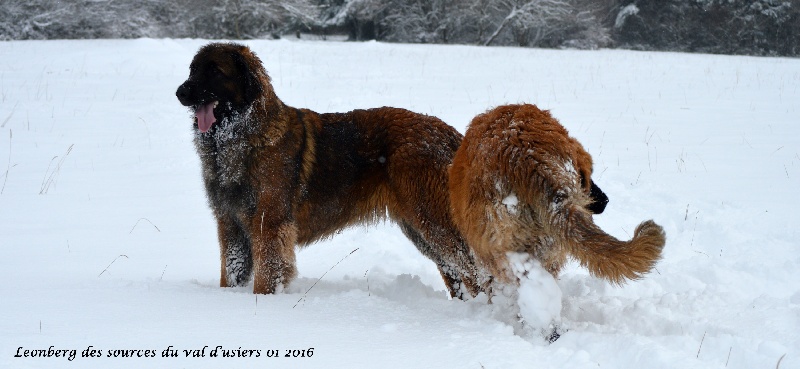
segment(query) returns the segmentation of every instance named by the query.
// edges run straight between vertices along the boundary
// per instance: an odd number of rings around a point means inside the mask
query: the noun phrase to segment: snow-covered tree
[[[344,29],[351,40],[368,40],[381,39],[380,20],[384,12],[389,5],[390,0],[317,0],[321,9],[319,23],[322,28]]]
[[[51,0],[3,0],[0,4],[0,39],[65,39],[90,38],[175,37],[236,38],[252,38],[263,37],[273,33],[280,33],[299,26],[311,24],[317,20],[318,8],[309,0],[182,0],[173,1],[153,0],[77,0],[56,2]]]
[[[0,0],[0,40],[31,39],[169,37],[220,38],[240,39],[278,37],[289,32],[346,33],[351,40],[381,40],[399,42],[591,48],[611,46],[645,49],[768,55],[800,55],[800,0],[172,0],[77,0],[63,1],[41,0]]]
[[[498,0],[493,2],[487,10],[491,13],[498,14],[503,17],[495,24],[495,29],[482,44],[490,45],[505,31],[509,32],[518,44],[525,46],[532,44],[536,44],[548,34],[556,29],[556,24],[559,23],[569,15],[572,7],[566,0]]]
[[[161,27],[180,15],[182,10],[175,3],[156,0],[142,0],[138,2],[90,0],[65,1],[61,2],[46,0],[3,0],[0,4],[0,39],[47,39],[70,38],[157,37],[168,36]]]
[[[310,26],[316,22],[317,8],[310,0],[264,0],[260,1],[248,0],[218,0],[209,2],[208,11],[192,12],[189,21],[192,26],[192,32],[195,36],[210,38],[234,38],[239,39],[262,38],[266,36],[275,37],[297,26]]]
[[[721,53],[800,55],[800,0],[629,0],[621,2],[614,28],[615,37],[623,46],[636,48]]]

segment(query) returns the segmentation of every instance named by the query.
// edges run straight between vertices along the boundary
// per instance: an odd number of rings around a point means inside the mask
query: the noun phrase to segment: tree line
[[[287,34],[346,35],[351,40],[377,40],[391,42],[459,44],[587,49],[616,47],[644,50],[660,50],[736,54],[800,56],[800,0],[172,0],[76,0],[55,2],[51,0],[4,0],[0,5],[0,40],[37,39],[136,38],[140,37],[167,38],[252,39],[281,37]]]

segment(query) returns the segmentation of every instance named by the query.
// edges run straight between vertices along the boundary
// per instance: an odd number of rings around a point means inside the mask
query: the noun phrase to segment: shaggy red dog
[[[477,294],[488,278],[480,276],[472,255],[452,221],[450,211],[447,169],[462,138],[458,132],[437,118],[394,108],[384,108],[325,114],[287,106],[277,97],[259,58],[244,45],[214,43],[201,48],[191,62],[189,79],[179,87],[176,94],[180,102],[194,113],[195,144],[201,159],[207,196],[217,222],[221,257],[220,286],[245,285],[254,274],[254,293],[273,293],[296,277],[295,247],[307,245],[352,225],[373,222],[387,216],[396,222],[420,251],[436,263],[452,296],[463,297]]]
[[[578,141],[568,135],[567,130],[547,112],[532,105],[507,105],[491,110],[474,118],[456,155],[450,171],[450,193],[454,220],[477,257],[499,282],[513,282],[514,276],[508,263],[507,252],[524,252],[539,261],[555,278],[569,255],[574,257],[594,275],[619,284],[625,279],[635,279],[650,271],[660,256],[666,239],[663,229],[652,221],[646,221],[637,226],[632,241],[624,242],[610,236],[594,224],[591,215],[593,185],[591,181],[592,159]]]

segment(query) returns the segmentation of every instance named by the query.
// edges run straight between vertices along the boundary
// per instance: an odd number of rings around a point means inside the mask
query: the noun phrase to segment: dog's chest
[[[212,132],[206,133],[195,132],[195,145],[201,161],[206,191],[212,206],[218,210],[231,207],[238,208],[228,210],[245,210],[252,206],[252,182],[248,176],[248,165],[252,151],[246,132],[239,131],[230,127],[219,127]]]
[[[230,118],[226,118],[215,126],[213,130],[206,133],[195,131],[195,144],[204,166],[204,175],[211,176],[223,186],[233,185],[243,182],[252,149],[249,137],[256,129],[249,118],[249,114],[247,113]]]

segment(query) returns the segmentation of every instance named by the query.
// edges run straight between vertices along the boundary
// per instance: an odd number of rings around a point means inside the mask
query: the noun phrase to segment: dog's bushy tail
[[[633,280],[638,279],[650,271],[661,257],[662,250],[666,241],[666,236],[663,228],[651,220],[645,221],[638,225],[634,232],[633,238],[629,241],[621,241],[603,231],[594,223],[590,214],[582,211],[572,211],[568,216],[568,227],[567,244],[571,255],[594,276],[606,279],[613,283],[622,284],[626,279]]]

